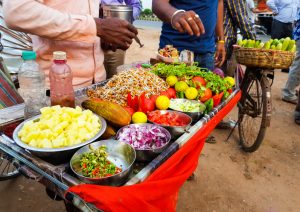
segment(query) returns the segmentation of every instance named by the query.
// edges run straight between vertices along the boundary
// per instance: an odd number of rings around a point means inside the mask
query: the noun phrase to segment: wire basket
[[[254,67],[268,69],[285,69],[289,68],[293,61],[295,57],[295,53],[293,52],[277,50],[271,50],[252,48],[247,48],[239,47],[234,50],[234,52],[237,62],[248,67]]]

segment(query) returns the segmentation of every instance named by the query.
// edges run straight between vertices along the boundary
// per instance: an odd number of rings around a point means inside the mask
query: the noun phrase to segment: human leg
[[[295,123],[299,125],[300,125],[300,95],[298,95],[298,101],[295,111],[295,116],[294,114],[295,119]],[[300,92],[300,87],[299,89],[299,94]]]
[[[107,73],[107,77],[108,79],[112,77],[113,75],[117,74],[117,67],[124,64],[125,60],[125,51],[117,49],[116,52],[109,50],[105,52],[104,53],[104,65]]]
[[[275,19],[273,19],[272,25],[271,38],[274,39],[280,39],[285,36],[283,34],[284,32],[284,23],[281,22]]]
[[[292,65],[291,65],[289,74],[288,79],[285,85],[285,87],[286,88],[282,89],[282,99],[286,101],[294,102],[296,105],[297,99],[297,95],[296,97],[295,91],[296,87],[300,85],[300,41],[299,39],[296,43],[297,47],[297,51],[296,56]]]

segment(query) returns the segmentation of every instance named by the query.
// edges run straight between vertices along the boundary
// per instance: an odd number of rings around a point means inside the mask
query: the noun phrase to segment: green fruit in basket
[[[270,41],[269,41],[265,43],[263,48],[267,50],[270,49],[271,45]]]
[[[176,83],[175,86],[175,90],[178,91],[184,91],[189,88],[188,87],[187,83],[183,81],[180,81]]]
[[[276,50],[282,50],[282,45],[283,47],[282,43],[280,43],[276,46]]]
[[[259,48],[260,44],[260,41],[256,40],[258,41],[255,41],[255,48]]]
[[[185,97],[190,100],[196,99],[196,98],[198,95],[198,91],[197,89],[193,87],[190,87],[186,89],[185,92]]]
[[[177,77],[173,75],[169,76],[166,78],[167,85],[168,84],[170,86],[174,86],[178,81]]]
[[[262,42],[261,42],[258,47],[258,48],[262,49],[263,48],[265,44]]]
[[[281,43],[283,43],[285,39],[283,38],[282,38],[278,41]]]
[[[271,45],[274,40],[272,39],[271,39],[267,42],[270,42]]]
[[[285,38],[282,44],[282,50],[285,51],[287,50],[291,39],[288,37],[286,38]]]
[[[294,45],[290,51],[291,52],[296,52],[296,45]]]
[[[239,46],[243,46],[243,42],[240,38],[237,43]]]
[[[272,43],[272,45],[275,45],[276,46],[280,43],[278,39],[274,39]]]
[[[295,45],[295,40],[291,40],[290,39],[289,44],[287,48],[288,52],[289,50],[290,52]]]
[[[248,40],[246,39],[242,41],[242,46],[245,47],[246,47]]]
[[[271,45],[271,49],[274,50],[276,50],[276,46],[275,45]]]

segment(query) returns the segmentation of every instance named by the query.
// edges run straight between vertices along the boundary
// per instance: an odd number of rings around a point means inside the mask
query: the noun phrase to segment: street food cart
[[[206,139],[216,126],[232,109],[237,103],[242,95],[240,91],[237,87],[227,99],[214,108],[195,123],[183,134],[178,138],[172,140],[166,149],[151,161],[142,163],[138,162],[134,163],[133,171],[124,185],[117,187],[86,184],[74,175],[70,169],[69,163],[55,164],[55,165],[45,161],[35,156],[25,149],[16,144],[14,140],[7,135],[1,133],[0,140],[0,151],[4,152],[5,157],[16,167],[20,173],[35,181],[42,183],[50,193],[65,200],[67,210],[72,211],[74,206],[83,211],[95,211],[99,210],[108,211],[137,211],[141,210],[152,211],[174,211],[176,207],[177,197],[180,188],[185,181],[190,177],[197,167],[199,157]],[[2,114],[6,114],[6,121],[13,125],[14,121],[20,122],[20,117],[22,113],[22,105],[2,110]],[[88,89],[94,88],[105,85],[106,81],[76,91],[77,104],[87,98],[86,93]]]

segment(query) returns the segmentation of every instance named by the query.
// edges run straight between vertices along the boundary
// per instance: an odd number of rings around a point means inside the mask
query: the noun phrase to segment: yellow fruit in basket
[[[147,115],[145,113],[141,112],[135,112],[132,116],[132,122],[135,123],[146,123],[147,121]]]
[[[180,81],[176,83],[175,86],[175,90],[179,92],[181,91],[185,91],[188,87],[187,83],[183,81]]]
[[[58,148],[68,146],[70,146],[84,142],[90,139],[96,135],[101,127],[98,117],[89,110],[85,110],[83,111],[80,107],[72,108],[56,106],[51,107],[46,107],[41,109],[41,115],[40,120],[30,121],[24,124],[18,135],[21,141],[31,146],[39,148]]]
[[[169,86],[174,86],[178,81],[177,77],[173,75],[170,76],[169,75],[166,79],[166,83],[167,82]]]
[[[170,99],[166,96],[163,95],[159,96],[156,100],[155,104],[156,104],[157,109],[161,110],[165,110],[168,109],[168,108],[170,104]]]
[[[197,89],[193,87],[189,87],[189,88],[185,90],[185,96],[186,98],[191,100],[196,99],[196,98],[198,95],[198,91]]]

